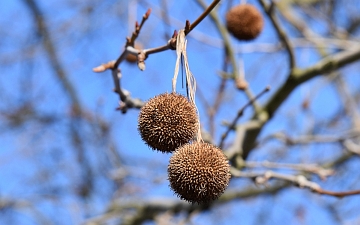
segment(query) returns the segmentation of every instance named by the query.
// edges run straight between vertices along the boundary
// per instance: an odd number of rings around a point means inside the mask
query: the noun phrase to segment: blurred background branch
[[[234,224],[241,220],[242,224],[278,224],[285,218],[290,218],[289,224],[356,224],[360,221],[358,215],[360,180],[358,175],[360,155],[360,102],[359,77],[360,47],[359,42],[360,28],[359,5],[353,1],[285,0],[272,1],[254,0],[240,1],[258,8],[264,20],[264,29],[254,41],[239,41],[227,30],[226,13],[240,2],[200,0],[178,2],[170,0],[149,1],[145,0],[92,1],[64,0],[54,2],[24,0],[5,2],[0,9],[1,16],[0,65],[4,76],[0,77],[0,189],[0,224]],[[146,100],[158,94],[171,91],[171,81],[175,60],[175,50],[177,30],[186,28],[188,35],[187,52],[192,73],[197,81],[197,102],[204,141],[220,145],[232,167],[233,177],[228,188],[218,200],[205,205],[191,205],[179,199],[171,192],[167,178],[167,168],[170,155],[163,155],[151,150],[142,142],[137,129],[138,111]],[[254,101],[254,96],[269,86],[271,91]],[[187,93],[184,80],[176,87],[180,94]],[[111,72],[111,77],[91,72],[95,64],[94,72]],[[135,63],[128,60],[127,56],[135,56]],[[307,187],[311,192],[298,188]]]

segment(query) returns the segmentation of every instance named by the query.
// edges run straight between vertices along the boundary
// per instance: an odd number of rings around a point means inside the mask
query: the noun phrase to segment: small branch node
[[[190,21],[188,20],[186,20],[185,26],[184,31],[185,29],[185,34],[190,32]]]
[[[245,79],[238,77],[240,78],[236,78],[235,83],[237,89],[240,90],[245,90],[247,89],[249,84],[248,83]]]
[[[144,51],[141,51],[138,55],[138,68],[142,71],[144,71],[146,67],[145,64],[146,55]]]

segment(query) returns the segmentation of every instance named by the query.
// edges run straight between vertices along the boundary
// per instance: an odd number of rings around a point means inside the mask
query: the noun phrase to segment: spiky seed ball
[[[151,99],[141,108],[138,120],[138,129],[142,139],[152,148],[164,152],[173,152],[175,149],[188,142],[196,136],[198,129],[198,117],[195,105],[190,103],[187,98],[179,94],[173,93],[163,93]]]
[[[241,4],[232,8],[227,12],[226,17],[226,23],[228,31],[235,37],[240,40],[245,40],[247,41],[255,39],[259,35],[263,28],[264,23],[262,14],[254,6],[247,4]]]
[[[170,160],[168,167],[168,177],[171,189],[182,199],[192,203],[205,203],[217,199],[224,191],[227,187],[231,176],[230,173],[230,167],[227,158],[220,149],[215,146],[208,143],[194,143],[192,144],[187,144],[182,146],[176,150]]]

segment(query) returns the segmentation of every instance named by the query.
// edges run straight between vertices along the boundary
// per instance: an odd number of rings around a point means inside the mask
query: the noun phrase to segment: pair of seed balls
[[[190,143],[191,140],[195,138],[199,128],[197,111],[195,105],[188,101],[187,97],[174,93],[165,93],[154,97],[147,102],[141,109],[138,121],[138,129],[142,138],[150,148],[166,153],[174,153],[170,160],[168,168],[168,177],[171,189],[182,199],[192,203],[206,203],[216,199],[222,194],[228,185],[230,178],[230,170],[227,158],[220,149],[208,143],[198,142]]]
[[[228,30],[233,36],[239,40],[249,41],[255,39],[259,35],[263,28],[264,23],[263,18],[260,12],[253,6],[249,4],[241,4],[232,8],[227,12],[226,17],[226,25]]]

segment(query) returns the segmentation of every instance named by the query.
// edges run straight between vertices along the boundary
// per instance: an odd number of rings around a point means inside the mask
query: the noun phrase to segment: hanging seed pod
[[[138,121],[138,129],[142,138],[152,149],[161,151],[162,152],[172,152],[182,145],[187,143],[196,136],[198,129],[198,117],[196,107],[183,96],[175,93],[167,94],[169,93],[164,93],[149,100],[141,109]]]
[[[264,23],[262,14],[254,6],[247,4],[241,4],[232,8],[227,12],[226,17],[226,25],[229,32],[235,37],[239,40],[243,40],[247,41],[255,39],[259,35],[263,28]]]
[[[208,143],[196,142],[198,143],[188,144],[182,146],[176,150],[170,160],[168,168],[168,177],[171,189],[182,199],[192,203],[205,203],[217,199],[224,191],[227,187],[231,176],[230,173],[230,167],[227,158],[220,149]]]

